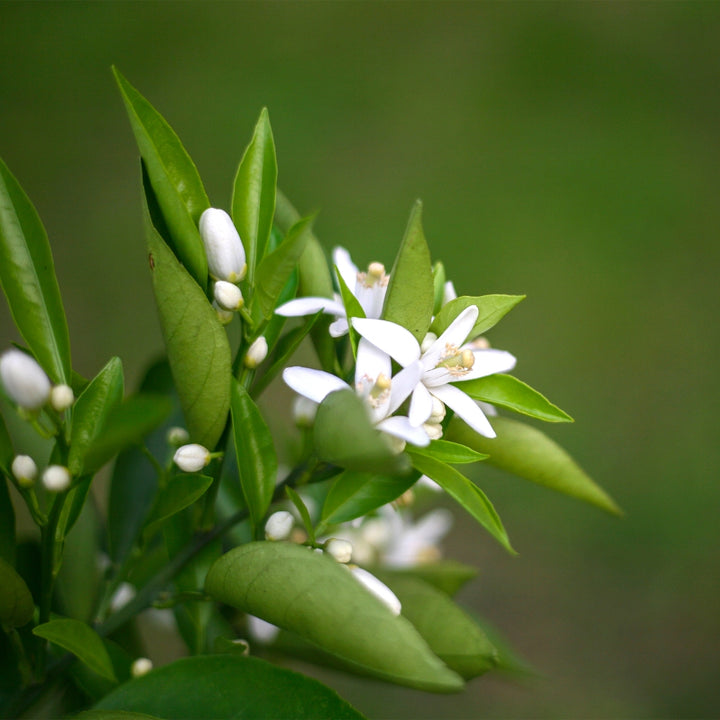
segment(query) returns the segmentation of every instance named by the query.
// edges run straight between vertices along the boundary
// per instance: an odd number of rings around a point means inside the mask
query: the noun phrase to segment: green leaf
[[[430,330],[439,336],[463,310],[472,305],[477,306],[479,311],[478,318],[468,337],[468,341],[492,328],[506,314],[521,301],[525,298],[524,294],[519,296],[509,295],[486,295],[476,297],[462,296],[455,299],[443,306],[433,321]]]
[[[172,477],[165,488],[159,493],[156,503],[148,520],[144,533],[145,540],[149,539],[164,523],[167,519],[180,512],[191,505],[205,493],[213,482],[213,478],[199,474],[187,474],[183,473]]]
[[[32,619],[34,611],[34,604],[32,596],[23,578],[15,571],[14,567],[0,557],[0,625],[10,628],[21,627]]]
[[[277,166],[274,142],[267,109],[263,108],[254,130],[253,136],[245,151],[238,168],[234,182],[232,202],[232,216],[246,250],[248,267],[247,283],[253,287],[256,264],[263,258],[271,231],[276,201]]]
[[[380,571],[377,575],[395,593],[402,605],[402,613],[413,625],[439,658],[465,679],[476,677],[494,668],[497,661],[497,652],[481,628],[446,594],[420,579],[404,574]]]
[[[493,419],[493,426],[497,434],[497,438],[489,439],[480,436],[463,423],[453,418],[448,432],[453,438],[489,455],[487,463],[518,476],[592,504],[611,513],[621,515],[622,511],[607,493],[594,482],[560,446],[536,428],[514,420],[498,417]]]
[[[0,559],[4,560],[11,565],[14,565],[15,557],[15,530],[16,526],[14,509],[9,492],[7,482],[0,471]]]
[[[444,266],[442,262],[438,261],[433,265],[432,271],[434,294],[434,299],[433,314],[437,315],[441,308],[442,308],[445,290],[446,275]]]
[[[285,487],[285,491],[288,498],[293,504],[297,510],[302,520],[306,532],[311,543],[315,544],[315,532],[309,510],[298,493],[289,485]]]
[[[62,618],[64,619],[56,619],[35,627],[32,632],[37,636],[45,639],[74,654],[93,671],[110,680],[116,680],[111,659],[99,635],[86,624],[76,619]]]
[[[336,267],[336,275],[342,299],[346,312],[346,316],[349,328],[349,335],[352,347],[354,357],[357,356],[358,337],[359,337],[352,324],[352,317],[365,318],[366,315],[360,303],[353,293],[347,286],[341,274]]]
[[[256,307],[264,318],[269,319],[273,314],[279,297],[288,280],[295,269],[309,237],[314,218],[305,218],[292,226],[281,245],[275,250],[263,258],[258,267],[255,291],[252,302],[254,312]]]
[[[121,710],[148,713],[155,717],[170,720],[181,718],[185,720],[260,720],[274,718],[284,718],[296,720],[362,720],[362,716],[334,692],[317,681],[286,669],[277,667],[257,658],[222,654],[181,659],[154,670],[150,673],[123,685],[103,699],[96,707],[95,711]],[[98,716],[98,720],[117,720],[112,716]]]
[[[413,446],[412,451],[418,454],[427,456],[448,464],[465,464],[485,460],[488,456],[464,445],[446,440],[439,439],[433,441],[426,447]]]
[[[510,544],[509,539],[500,519],[492,504],[483,492],[476,485],[454,468],[434,458],[416,453],[414,448],[405,450],[410,456],[414,466],[417,470],[433,479],[485,528],[512,554],[516,554]]]
[[[394,616],[384,604],[358,582],[344,566],[305,547],[287,543],[256,542],[237,547],[218,560],[211,569],[206,580],[206,591],[218,600],[291,631],[356,667],[360,672],[368,672],[391,682],[437,692],[450,692],[462,688],[462,681],[435,657],[409,622],[400,616]]]
[[[233,388],[231,406],[233,431],[240,479],[243,492],[251,518],[255,527],[259,527],[263,520],[272,500],[277,477],[277,459],[271,434],[259,410],[244,387],[239,382],[233,382]]]
[[[71,530],[78,519],[85,504],[92,480],[92,476],[83,476],[70,490],[64,503],[56,529],[56,553],[62,552],[62,542],[65,537]]]
[[[212,449],[218,441],[225,425],[230,402],[231,354],[226,332],[202,290],[177,260],[150,222],[146,213],[147,242],[150,253],[154,291],[170,366],[189,432],[193,441]]]
[[[482,401],[548,422],[573,422],[572,418],[537,391],[515,377],[504,374],[496,374],[466,381],[459,386],[461,390],[474,399]]]
[[[416,201],[411,213],[404,237],[393,266],[383,308],[382,318],[400,325],[409,330],[420,343],[423,339],[431,322],[434,302],[434,290],[430,255],[421,224],[422,202]]]
[[[0,284],[6,296],[13,319],[20,333],[35,357],[54,383],[67,383],[70,377],[71,367],[69,333],[55,272],[52,255],[45,230],[33,205],[5,164],[0,159]]]
[[[408,576],[417,578],[452,597],[469,581],[475,578],[478,573],[478,569],[453,560],[442,560],[434,563],[425,563],[402,569],[384,570],[398,576]],[[374,568],[368,568],[374,573]]]
[[[76,477],[84,473],[86,455],[94,442],[101,434],[109,415],[122,400],[124,388],[122,364],[119,358],[113,357],[90,383],[78,398],[73,407],[71,439],[68,464],[70,472]]]
[[[162,720],[156,717],[144,713],[118,710],[87,710],[75,716],[75,720]]]
[[[372,473],[399,474],[405,473],[409,468],[405,456],[392,453],[390,445],[378,430],[371,423],[364,402],[351,389],[334,392],[327,396],[319,406],[314,423],[314,441],[319,459],[341,466],[349,470]]]
[[[114,74],[126,107],[134,135],[159,207],[170,235],[169,239],[176,254],[202,289],[207,282],[207,260],[198,228],[199,217],[210,204],[196,168],[177,136],[167,122],[152,106],[114,67]]]
[[[15,455],[13,445],[2,414],[0,412],[0,470],[9,476],[12,463]]]

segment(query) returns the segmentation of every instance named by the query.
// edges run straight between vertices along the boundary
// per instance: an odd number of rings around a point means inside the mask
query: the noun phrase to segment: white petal
[[[418,427],[425,423],[432,413],[433,405],[433,399],[425,386],[420,382],[413,391],[409,414],[410,423],[414,426]]]
[[[474,430],[485,437],[494,438],[496,434],[482,411],[474,401],[467,395],[459,389],[450,385],[446,385],[434,388],[430,392],[449,407]]]
[[[333,337],[338,338],[348,333],[349,327],[347,319],[345,317],[341,317],[336,320],[330,324],[329,329],[329,334]]]
[[[475,324],[479,312],[477,306],[471,305],[461,312],[438,338],[423,356],[423,361],[426,368],[434,367],[439,360],[440,356],[445,349],[446,345],[456,346],[458,348],[462,345]]]
[[[475,362],[473,366],[467,374],[454,378],[453,381],[458,381],[474,379],[498,373],[503,373],[508,372],[514,368],[516,363],[516,359],[511,353],[504,351],[491,349],[474,351]]]
[[[318,403],[322,402],[331,392],[350,388],[345,382],[336,376],[326,372],[314,369],[296,366],[286,368],[283,372],[283,379],[288,386],[296,392]]]
[[[346,249],[338,246],[334,249],[332,254],[333,258],[333,262],[339,274],[350,291],[354,293],[358,272],[358,268],[352,261],[350,255]]]
[[[340,303],[330,298],[316,297],[302,297],[286,302],[275,310],[276,314],[287,317],[294,317],[314,314],[320,311],[337,316],[345,316],[345,311],[344,306]]]
[[[388,354],[401,365],[406,367],[420,358],[420,346],[414,336],[405,328],[395,323],[383,320],[366,318],[352,318],[352,324],[359,334]]]
[[[355,379],[356,383],[360,382],[363,378],[368,378],[374,383],[380,374],[384,374],[389,380],[392,373],[390,356],[365,339],[361,337],[358,347],[356,366]]]
[[[430,442],[429,438],[423,429],[411,425],[409,419],[403,416],[393,416],[385,419],[376,425],[377,429],[406,441],[414,445],[421,446],[427,446]]]
[[[395,594],[383,583],[376,577],[367,571],[357,566],[352,566],[350,569],[356,579],[368,590],[387,606],[394,616],[398,616],[401,612],[401,603]]]
[[[417,361],[402,370],[392,378],[391,395],[386,414],[388,415],[394,412],[405,400],[415,388],[419,385],[422,373],[422,365]]]

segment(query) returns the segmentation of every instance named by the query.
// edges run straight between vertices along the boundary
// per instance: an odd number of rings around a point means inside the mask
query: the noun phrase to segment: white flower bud
[[[268,347],[267,342],[264,336],[260,336],[252,343],[247,352],[244,359],[245,366],[251,369],[256,368],[267,357],[268,351]]]
[[[215,279],[228,281],[232,283],[241,281],[245,276],[247,268],[245,251],[240,237],[229,215],[224,210],[213,208],[207,208],[200,217],[199,228],[207,256],[209,273]]]
[[[50,404],[53,409],[59,413],[64,411],[72,406],[75,400],[75,396],[71,387],[65,384],[61,384],[53,387],[50,393]]]
[[[437,423],[427,422],[423,424],[423,428],[427,434],[430,440],[436,440],[441,438],[443,434],[443,429],[441,424]]]
[[[280,628],[258,617],[248,614],[247,618],[249,634],[255,639],[264,644],[268,644],[275,640],[280,630]]]
[[[46,374],[34,358],[16,349],[12,349],[0,356],[0,377],[8,395],[21,408],[32,410],[40,409],[48,400],[51,389],[50,381]]]
[[[386,605],[395,616],[399,615],[401,611],[401,603],[395,594],[383,583],[376,577],[367,571],[357,566],[348,566],[356,579],[368,590]]]
[[[139,657],[131,664],[131,674],[133,678],[138,678],[150,672],[153,668],[153,663],[149,658],[143,657]]]
[[[457,293],[455,289],[454,285],[452,281],[446,281],[443,288],[443,297],[442,304],[444,305],[457,298]]]
[[[279,511],[274,513],[269,517],[265,526],[265,535],[267,540],[274,541],[278,541],[287,539],[293,527],[295,521],[293,516],[290,512],[284,511]]]
[[[436,341],[438,337],[435,333],[431,332],[427,332],[421,344],[421,352],[424,354],[432,345]]]
[[[190,437],[188,431],[182,427],[175,426],[168,429],[166,438],[169,445],[177,447],[188,443]]]
[[[331,538],[325,545],[325,551],[331,555],[337,562],[344,564],[350,562],[353,552],[353,545],[347,540],[336,538]]]
[[[12,473],[21,487],[28,488],[32,486],[37,476],[37,465],[31,457],[26,455],[17,455],[13,460],[11,466]]]
[[[446,409],[444,403],[443,403],[435,397],[433,395],[432,400],[432,409],[431,414],[427,421],[429,423],[437,424],[441,423],[444,419],[446,415]]]
[[[318,407],[317,403],[301,395],[297,395],[293,402],[293,415],[295,423],[298,427],[311,427],[314,423]]]
[[[214,283],[213,292],[215,301],[220,308],[227,311],[234,312],[240,309],[244,302],[241,290],[238,286],[230,282],[220,280]]]
[[[398,455],[403,452],[406,446],[406,441],[399,437],[387,434],[384,434],[383,436],[392,453]]]
[[[44,471],[42,477],[42,482],[47,491],[59,493],[65,491],[70,487],[71,481],[71,475],[69,471],[66,467],[58,465],[50,465]]]
[[[216,313],[218,319],[222,325],[227,325],[233,320],[235,313],[224,309],[213,299],[212,306]]]
[[[173,459],[174,463],[184,472],[198,472],[208,465],[211,459],[210,453],[204,446],[194,443],[181,446],[175,453]]]
[[[136,588],[130,583],[126,582],[122,582],[117,588],[110,600],[110,608],[114,613],[129,603],[136,596]]]

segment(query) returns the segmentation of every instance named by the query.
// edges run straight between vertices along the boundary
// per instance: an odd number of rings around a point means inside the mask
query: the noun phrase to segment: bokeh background
[[[472,682],[463,696],[441,698],[330,674],[322,677],[372,718],[707,718],[720,714],[720,574],[718,458],[718,277],[720,273],[720,3],[465,3],[1,2],[0,7],[0,153],[34,201],[50,235],[69,321],[76,367],[93,375],[112,354],[122,355],[130,385],[161,348],[143,244],[137,151],[109,68],[114,62],[172,123],[200,170],[213,204],[227,207],[235,168],[261,107],[268,106],[278,149],[281,187],[302,210],[320,209],[316,230],[327,248],[344,244],[361,265],[378,258],[390,266],[414,198],[424,198],[426,235],[461,293],[527,293],[528,299],[490,333],[492,343],[517,355],[519,375],[576,417],[575,425],[547,428],[616,499],[627,513],[622,520],[484,468],[476,477],[494,501],[521,556],[511,559],[459,513],[447,552],[481,567],[481,576],[462,593],[462,602],[494,623],[542,676],[521,683],[490,677]],[[16,339],[4,302],[0,310],[0,345]]]

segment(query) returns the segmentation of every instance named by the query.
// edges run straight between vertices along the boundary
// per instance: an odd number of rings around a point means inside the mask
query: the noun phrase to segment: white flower
[[[361,338],[357,353],[354,391],[365,399],[371,420],[377,429],[415,445],[425,446],[429,441],[424,429],[411,425],[407,417],[392,415],[407,397],[419,381],[422,368],[419,363],[411,364],[392,377],[391,361],[389,356]],[[289,387],[310,400],[320,403],[332,392],[350,388],[343,380],[327,372],[308,368],[293,366],[283,370],[283,379]]]
[[[302,395],[298,395],[294,400],[292,408],[293,412],[293,417],[295,424],[299,427],[309,428],[313,425],[317,411],[318,404],[307,398]]]
[[[325,551],[333,557],[337,562],[345,564],[350,562],[353,554],[353,547],[351,543],[345,539],[335,538],[330,538],[325,545]]]
[[[421,380],[413,390],[409,413],[410,424],[419,426],[428,421],[433,413],[433,397],[448,406],[475,431],[482,435],[492,438],[496,435],[485,415],[477,403],[452,383],[483,377],[512,370],[517,362],[509,352],[490,349],[477,349],[464,344],[474,325],[478,315],[478,307],[471,305],[461,312],[444,332],[423,352],[421,346],[408,330],[394,323],[385,320],[354,318],[353,325],[360,335],[397,361],[403,367],[411,366],[419,361],[422,366]]]
[[[34,483],[38,473],[37,465],[31,457],[27,455],[17,455],[13,460],[11,466],[12,473],[21,487],[30,488]]]
[[[344,248],[338,247],[333,250],[333,261],[338,273],[349,290],[356,297],[367,318],[379,318],[383,307],[389,279],[382,264],[375,261],[369,265],[367,272],[360,272]],[[340,337],[348,332],[348,323],[345,309],[341,295],[335,294],[334,298],[310,297],[297,298],[282,305],[274,312],[285,317],[293,317],[313,314],[322,311],[335,316],[336,320],[330,325],[329,332],[334,337]]]
[[[241,290],[238,286],[231,282],[219,280],[213,284],[213,293],[215,301],[220,308],[227,311],[234,312],[238,310],[242,306],[244,302]]]
[[[61,384],[53,387],[50,393],[50,404],[53,409],[59,413],[64,411],[73,405],[75,399],[73,391],[71,387],[65,384]]]
[[[178,447],[182,445],[187,444],[190,437],[188,432],[184,427],[174,426],[168,429],[166,438],[169,445]]]
[[[367,571],[357,566],[345,566],[349,568],[356,580],[386,605],[395,616],[400,615],[402,606],[396,595],[383,583],[376,577]]]
[[[211,459],[210,452],[202,445],[196,443],[192,443],[181,446],[174,454],[173,460],[180,470],[187,472],[198,472],[208,465]]]
[[[51,384],[47,375],[34,358],[16,349],[10,349],[0,357],[0,377],[8,395],[19,407],[31,410],[36,410],[42,407],[48,400],[51,390]]]
[[[268,353],[268,346],[267,341],[264,336],[260,336],[251,344],[245,356],[244,361],[245,366],[251,369],[255,368],[264,361]]]
[[[130,583],[122,581],[115,591],[110,600],[110,609],[114,612],[116,612],[133,600],[136,595],[136,588]]]
[[[388,513],[385,516],[389,525],[389,539],[383,550],[383,563],[389,567],[398,568],[411,567],[425,563],[436,561],[440,558],[439,542],[448,532],[452,524],[452,514],[448,509],[438,508],[427,513],[415,523],[410,520],[408,514],[398,512]]]
[[[247,614],[248,630],[251,636],[256,640],[263,644],[268,644],[274,641],[280,631],[280,628],[258,617]]]
[[[208,208],[202,214],[199,221],[199,230],[203,241],[208,262],[208,269],[211,276],[218,280],[224,280],[233,283],[238,282],[244,278],[247,270],[245,251],[240,237],[229,215],[224,210],[213,208]]]
[[[265,526],[265,535],[267,540],[274,541],[280,541],[288,538],[294,525],[295,520],[292,514],[287,511],[278,511],[269,516]]]
[[[143,657],[139,657],[131,664],[131,674],[133,678],[138,678],[150,672],[153,668],[153,663],[149,658]]]
[[[42,477],[42,482],[45,488],[50,492],[63,492],[69,488],[71,483],[71,475],[69,471],[66,467],[58,465],[50,465],[44,471]]]

